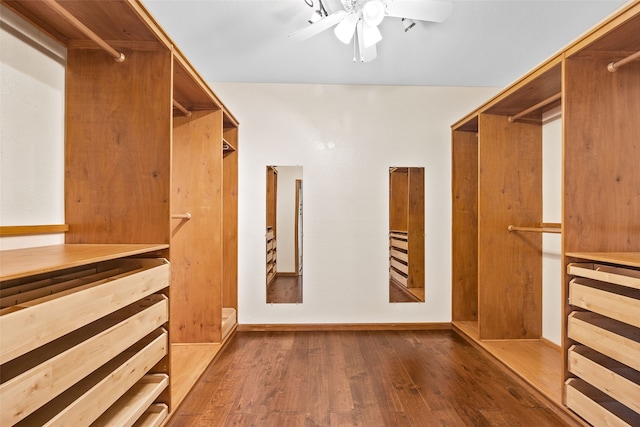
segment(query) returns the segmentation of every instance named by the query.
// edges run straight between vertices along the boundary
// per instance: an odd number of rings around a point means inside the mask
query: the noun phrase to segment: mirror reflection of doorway
[[[389,172],[389,302],[425,302],[425,283],[424,260],[425,256],[424,211],[424,167],[390,167]]]
[[[267,166],[266,171],[266,282],[266,303],[302,303],[303,253],[302,249],[303,223],[303,191],[302,166]]]

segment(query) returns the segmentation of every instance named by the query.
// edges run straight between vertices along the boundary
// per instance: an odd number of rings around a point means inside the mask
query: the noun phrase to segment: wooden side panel
[[[238,128],[231,128],[224,131],[224,138],[236,148],[236,150],[225,155],[223,162],[223,307],[233,308],[238,309],[237,281],[238,257],[238,159]]]
[[[408,231],[408,185],[409,177],[407,168],[398,168],[390,174],[389,188],[390,194],[389,199],[390,203],[389,212],[389,224],[390,230],[403,231]]]
[[[172,173],[172,213],[191,213],[191,220],[172,219],[171,257],[172,261],[171,308],[171,342],[220,342],[222,293],[222,111],[213,111],[195,111],[190,117],[178,116],[174,118]]]
[[[93,49],[69,49],[67,59],[66,97],[65,212],[69,230],[66,234],[66,243],[169,243],[170,158],[171,88],[171,55],[169,51],[125,51],[126,60],[119,64],[102,51]]]
[[[266,175],[266,227],[271,227],[274,233],[274,237],[277,237],[276,223],[277,223],[276,219],[277,193],[277,172],[273,166],[267,166]]]
[[[565,143],[564,154],[565,181],[564,186],[564,252],[578,251],[611,252],[640,251],[640,174],[638,170],[640,163],[640,62],[631,62],[613,73],[607,71],[607,65],[611,60],[611,55],[606,58],[571,58],[566,61],[565,69],[564,136]]]
[[[480,339],[540,338],[542,331],[542,278],[542,239],[540,233],[511,233],[507,229],[510,224],[523,225],[540,224],[542,217],[542,158],[541,147],[542,137],[541,126],[527,123],[509,123],[506,116],[481,114],[479,118],[479,165],[478,240],[479,324]]]
[[[410,167],[408,171],[408,217],[407,219],[409,236],[408,240],[409,268],[409,279],[407,286],[413,288],[425,288],[425,271],[424,267],[425,251],[425,239],[424,216],[425,205],[424,194],[424,168],[420,167]]]
[[[475,132],[453,131],[452,136],[452,282],[452,321],[478,321],[478,192],[478,139]]]

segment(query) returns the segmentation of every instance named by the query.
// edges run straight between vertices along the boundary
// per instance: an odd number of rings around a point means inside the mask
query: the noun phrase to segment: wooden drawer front
[[[635,369],[640,371],[640,329],[628,325],[592,312],[573,311],[568,317],[567,333],[568,337]]]
[[[640,290],[584,278],[577,278],[570,281],[569,294],[569,302],[570,304],[620,321],[640,328]]]
[[[167,298],[163,295],[153,295],[143,299],[65,336],[9,362],[2,366],[0,392],[0,425],[12,425],[24,418],[138,341],[168,321],[168,307]]]
[[[163,424],[163,420],[167,417],[168,413],[168,407],[164,404],[154,404],[149,407],[147,411],[143,415],[134,425],[134,427],[158,427]]]
[[[273,230],[268,229],[266,233],[266,237],[267,241],[272,240],[274,238],[274,234]]]
[[[578,414],[588,422],[596,427],[603,426],[618,427],[631,427],[640,425],[640,415],[583,381],[578,379],[568,379],[565,385],[565,402],[566,406]]]
[[[392,258],[404,261],[404,262],[408,262],[408,257],[407,253],[392,249],[391,248],[390,254],[391,258]]]
[[[592,279],[637,289],[640,289],[640,271],[628,268],[617,267],[593,263],[570,263],[567,267],[568,274]]]
[[[569,349],[568,358],[568,370],[572,373],[626,406],[636,412],[640,414],[640,372],[633,369],[587,347],[579,345],[574,345]]]
[[[405,274],[406,275],[408,275],[408,267],[406,264],[402,263],[397,260],[392,258],[391,261],[391,267],[396,270]]]
[[[406,277],[400,273],[393,269],[390,269],[390,278],[402,285],[407,286],[407,277]]]
[[[130,259],[121,261],[122,268],[127,272],[86,284],[51,295],[26,302],[4,309],[0,313],[0,364],[3,364],[32,350],[128,305],[160,290],[169,285],[169,262],[161,259]]]
[[[96,420],[137,382],[157,363],[168,353],[168,333],[161,327],[118,356],[20,422],[16,426],[84,426],[89,425]]]
[[[391,238],[390,241],[390,246],[394,248],[397,248],[407,250],[408,248],[408,243],[406,239],[401,240],[399,239]]]
[[[128,427],[133,426],[153,406],[152,403],[169,384],[169,377],[165,374],[148,374],[143,377],[90,426],[95,427],[109,426]],[[166,407],[166,405],[159,404]]]

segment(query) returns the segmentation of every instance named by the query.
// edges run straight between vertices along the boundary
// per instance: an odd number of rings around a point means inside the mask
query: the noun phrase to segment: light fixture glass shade
[[[385,7],[381,0],[370,0],[366,2],[362,8],[363,19],[368,25],[377,27],[382,21],[385,15]]]

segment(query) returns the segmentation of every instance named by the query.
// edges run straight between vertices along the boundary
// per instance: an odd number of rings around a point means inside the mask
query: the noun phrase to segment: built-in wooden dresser
[[[567,356],[567,369],[570,375],[565,384],[565,405],[595,426],[640,426],[640,253],[568,253],[574,262],[568,263],[567,272],[570,278],[568,300],[570,307],[567,322],[567,336],[571,341]]]
[[[169,245],[113,244],[69,244],[4,251],[0,252],[0,425],[77,426],[93,425],[144,426],[161,425],[169,410],[168,391],[169,381],[168,290],[170,274],[169,262],[160,256]]]
[[[267,285],[270,284],[275,277],[277,272],[277,248],[275,234],[272,227],[268,226],[266,232],[266,269]]]

